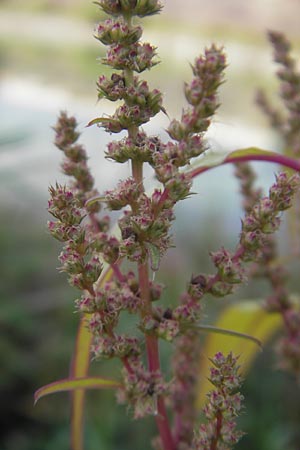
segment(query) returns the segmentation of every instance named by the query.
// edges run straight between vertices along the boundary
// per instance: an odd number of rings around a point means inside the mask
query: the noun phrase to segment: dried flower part
[[[118,336],[99,336],[95,338],[91,349],[95,359],[110,359],[115,357],[120,358],[126,358],[139,355],[140,353],[140,348],[139,343],[137,339],[133,337],[124,335]],[[90,322],[90,326],[97,326],[92,322]]]
[[[124,384],[118,392],[118,401],[121,403],[125,403],[131,405],[133,409],[135,419],[139,419],[149,415],[158,415],[157,405],[158,397],[168,395],[170,388],[168,384],[164,380],[162,375],[159,371],[155,372],[146,370],[139,359],[136,357],[130,357],[128,361],[132,370],[129,372],[123,368]]]
[[[163,255],[170,246],[170,242],[169,229],[174,216],[172,209],[165,209],[157,210],[157,206],[155,202],[144,194],[138,198],[137,205],[133,205],[132,211],[125,211],[123,216],[118,222],[121,230],[122,240],[120,243],[120,256],[126,256],[129,260],[143,262],[148,256],[153,262],[153,270],[157,270],[155,260]]]
[[[169,342],[171,342],[179,335],[181,331],[180,326],[180,321],[173,316],[173,311],[169,308],[165,309],[158,307],[154,308],[153,306],[151,313],[143,317],[139,327],[145,334],[152,335],[156,336]]]
[[[238,358],[234,357],[230,352],[226,357],[221,353],[217,353],[211,361],[213,365],[210,371],[210,381],[216,388],[207,394],[207,402],[203,410],[208,423],[202,425],[196,430],[192,445],[192,449],[197,450],[231,450],[234,445],[238,442],[244,433],[236,430],[236,417],[240,414],[242,407],[243,396],[237,391],[240,387],[242,382],[237,363]]]
[[[237,284],[241,283],[244,279],[244,270],[239,260],[235,260],[234,255],[229,253],[224,247],[222,249],[216,252],[211,252],[211,259],[215,266],[218,270],[218,276],[220,281],[227,283],[233,284]]]
[[[48,202],[48,209],[49,213],[62,223],[70,227],[78,225],[81,223],[86,214],[84,210],[80,207],[80,203],[72,191],[65,186],[62,186],[57,184],[54,188],[52,185],[49,189],[50,195],[50,199]]]
[[[111,45],[115,44],[130,45],[138,41],[142,34],[142,28],[139,26],[131,27],[122,19],[109,19],[99,24],[96,30],[95,34],[95,38],[97,39],[105,45]]]
[[[209,119],[216,111],[219,105],[217,98],[217,89],[223,81],[223,73],[226,66],[225,56],[222,50],[213,45],[205,51],[205,55],[196,59],[192,67],[194,78],[190,84],[185,84],[185,94],[188,102],[193,108],[184,110],[180,121],[173,120],[167,130],[171,138],[177,141],[186,141],[191,134],[202,133],[207,130],[210,123]]]
[[[73,178],[73,182],[71,188],[74,194],[81,203],[81,207],[84,207],[87,200],[97,195],[98,194],[94,187],[94,180],[87,165],[87,157],[86,152],[82,145],[76,143],[80,135],[77,131],[77,123],[75,118],[67,116],[66,112],[61,112],[61,113],[54,128],[56,134],[55,137],[55,145],[64,153],[65,157],[61,166],[64,173]],[[92,213],[99,212],[100,208],[100,204],[98,202],[94,202],[92,206],[88,208],[88,212]]]
[[[147,162],[151,163],[153,160],[153,156],[159,149],[162,144],[159,138],[153,137],[149,137],[143,132],[139,131],[134,139],[127,137],[119,141],[113,141],[108,144],[106,153],[106,157],[115,161],[121,163],[127,162],[128,160],[132,160],[140,162]]]
[[[100,0],[95,3],[106,13],[113,16],[126,15],[134,16],[143,17],[159,13],[162,8],[162,3],[158,0]]]
[[[111,67],[117,70],[131,70],[135,72],[140,73],[156,65],[159,61],[153,59],[156,55],[156,47],[155,47],[148,43],[136,42],[129,47],[118,44],[111,45],[109,49],[107,50],[106,57],[102,58],[102,63]]]
[[[130,205],[134,210],[137,207],[139,198],[143,192],[142,186],[137,184],[133,178],[129,178],[120,182],[114,190],[106,191],[105,196],[105,201],[110,210],[119,210],[128,205]]]

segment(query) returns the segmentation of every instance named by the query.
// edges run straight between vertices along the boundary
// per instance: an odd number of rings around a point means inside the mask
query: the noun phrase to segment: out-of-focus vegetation
[[[72,1],[68,0],[26,0],[26,2],[19,0],[2,0],[0,6],[16,12],[21,11],[40,13],[57,13],[61,14],[65,13],[69,16],[78,17],[89,20],[94,21],[95,17],[95,8],[92,2],[81,0]]]
[[[93,37],[93,27],[102,18],[92,1],[78,0],[74,1],[44,0],[1,0],[0,5],[4,21],[11,22],[11,26],[5,28],[6,32],[0,31],[0,57],[3,74],[18,74],[24,76],[34,76],[42,82],[59,84],[76,94],[93,96],[95,83],[99,74],[108,70],[96,61],[103,56],[104,49]],[[275,82],[271,72],[267,71],[265,65],[270,65],[271,55],[263,32],[259,33],[253,25],[245,26],[237,21],[234,25],[221,19],[216,11],[216,21],[198,24],[180,20],[180,16],[163,14],[151,21],[145,20],[145,37],[158,45],[158,52],[163,62],[146,76],[165,93],[167,107],[176,114],[181,114],[177,105],[183,103],[182,80],[190,78],[189,64],[200,50],[212,41],[224,45],[229,55],[228,80],[222,90],[222,116],[240,115],[241,105],[243,109],[243,117],[255,123],[261,123],[262,118],[254,112],[253,93],[259,79],[259,86],[270,92],[274,90]],[[232,92],[234,88],[235,96],[239,101],[232,101]],[[297,35],[292,41],[297,47]],[[167,74],[172,66],[172,78]]]

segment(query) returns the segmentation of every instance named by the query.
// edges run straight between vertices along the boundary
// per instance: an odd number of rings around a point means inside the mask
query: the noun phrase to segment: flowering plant
[[[205,421],[199,424],[197,398],[200,347],[199,332],[204,331],[232,334],[259,343],[255,337],[202,324],[204,298],[208,296],[226,297],[253,275],[266,276],[270,281],[274,293],[266,300],[266,309],[282,314],[286,330],[279,347],[283,366],[299,374],[300,362],[299,308],[291,300],[285,285],[285,275],[282,267],[274,263],[276,252],[274,235],[280,224],[282,212],[290,208],[299,188],[300,178],[296,173],[278,173],[266,197],[253,186],[254,174],[246,161],[261,160],[276,162],[297,172],[300,167],[299,161],[291,156],[252,148],[233,151],[218,164],[232,163],[236,165],[236,175],[240,180],[245,212],[236,248],[232,252],[224,248],[209,254],[216,271],[212,274],[193,274],[174,308],[164,304],[161,298],[164,287],[155,281],[151,274],[159,270],[161,260],[172,245],[171,226],[175,218],[174,209],[176,204],[190,196],[193,178],[213,167],[193,160],[208,150],[205,134],[218,107],[218,90],[224,79],[226,59],[223,49],[212,44],[192,65],[193,79],[183,87],[188,104],[180,118],[171,120],[167,130],[170,140],[164,143],[160,137],[147,135],[141,126],[158,113],[166,113],[161,92],[152,88],[138,75],[158,64],[156,49],[151,44],[141,42],[142,29],[135,19],[157,14],[163,8],[159,0],[100,0],[95,4],[110,17],[96,27],[95,38],[108,47],[102,62],[113,69],[111,76],[100,76],[97,85],[99,99],[104,98],[119,104],[113,115],[90,120],[89,126],[96,125],[113,135],[125,130],[125,136],[108,144],[105,157],[118,163],[131,162],[131,174],[113,189],[98,193],[88,167],[86,150],[79,144],[76,119],[62,112],[55,127],[55,144],[64,154],[62,169],[72,180],[68,185],[50,186],[49,212],[54,218],[48,225],[51,234],[64,244],[59,258],[62,271],[67,273],[69,283],[81,292],[75,304],[82,317],[78,335],[73,367],[69,378],[43,387],[36,392],[36,400],[49,393],[67,390],[73,391],[72,450],[82,449],[82,416],[84,388],[110,388],[116,390],[118,401],[129,406],[136,420],[151,415],[155,418],[159,435],[152,442],[154,448],[160,450],[223,450],[232,448],[242,435],[236,428],[236,418],[242,409],[241,376],[238,363],[239,355],[219,352],[212,356],[209,380],[212,386],[203,409]],[[95,360],[113,358],[120,361],[120,371],[113,380],[88,376],[89,352]],[[159,352],[160,339],[172,343],[172,374],[169,378],[162,370]],[[158,186],[149,193],[145,192],[143,170],[146,163],[153,169]],[[128,313],[136,318],[136,330],[128,334],[120,332],[120,325]],[[117,231],[111,231],[109,214],[101,214],[103,207],[111,211],[121,211]],[[287,101],[290,112],[298,101],[290,94]],[[285,134],[289,142],[299,144],[295,136],[291,131]],[[287,86],[294,83],[293,75],[283,78]]]

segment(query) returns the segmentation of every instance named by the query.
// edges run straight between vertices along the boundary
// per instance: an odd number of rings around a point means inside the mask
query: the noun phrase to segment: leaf
[[[272,154],[278,155],[279,154],[268,150],[261,149],[257,147],[247,147],[249,148],[240,149],[233,151],[229,154],[230,158],[238,158],[251,155],[255,156],[256,155],[262,155],[269,156]]]
[[[226,154],[218,153],[217,152],[213,158],[214,153],[212,152],[208,153],[207,157],[199,158],[193,166],[193,168],[187,172],[193,178],[206,171],[214,167],[229,163],[234,163],[246,161],[263,161],[281,165],[296,171],[300,171],[300,164],[299,160],[275,152],[262,149],[255,147],[249,147],[244,149],[239,149]]]
[[[275,334],[282,325],[282,320],[280,314],[266,312],[259,303],[255,301],[244,301],[241,303],[232,305],[224,309],[216,321],[215,327],[222,328],[231,329],[239,333],[251,335],[264,344]],[[198,391],[197,406],[201,408],[205,400],[207,392],[211,389],[211,385],[208,380],[210,367],[209,358],[212,358],[219,350],[225,354],[231,351],[236,355],[239,355],[239,362],[242,374],[244,374],[249,370],[252,363],[259,350],[256,344],[249,340],[247,342],[234,336],[222,337],[216,334],[211,333],[206,338],[203,349],[203,356],[200,361],[199,384]]]
[[[87,327],[86,320],[84,316],[80,322],[77,334],[75,347],[70,376],[72,378],[76,378],[87,377],[90,363],[90,348],[92,340],[92,336]],[[83,429],[84,405],[85,393],[84,389],[79,389],[73,392],[72,397],[71,429],[71,450],[83,450]],[[99,286],[107,281],[113,276],[113,270],[106,265],[106,270],[103,271],[99,279],[96,283]]]
[[[156,246],[148,242],[147,241],[146,245],[150,259],[151,268],[153,271],[157,271],[159,269],[160,261],[160,257],[161,257],[159,248]]]
[[[215,151],[211,149],[210,149],[206,151],[196,160],[196,162],[191,166],[196,168],[205,167],[211,167],[221,165],[229,154],[229,152],[219,151]]]
[[[80,389],[89,389],[112,388],[116,388],[120,386],[120,384],[113,380],[104,379],[99,377],[87,377],[83,378],[69,378],[60,380],[49,384],[42,387],[35,392],[34,399],[36,404],[38,400],[47,395],[59,392],[66,391],[72,391]]]
[[[205,332],[209,332],[219,334],[230,336],[252,341],[253,342],[260,347],[262,346],[261,341],[253,336],[243,333],[218,327],[206,325],[200,325],[200,324],[193,327],[191,328],[201,331]]]
[[[90,121],[86,126],[86,127],[90,127],[91,126],[99,123],[104,124],[108,122],[110,122],[113,120],[110,118],[105,118],[101,117],[103,118],[96,118]]]
[[[77,378],[87,376],[90,362],[90,348],[92,340],[92,336],[87,327],[86,318],[83,317],[79,325],[77,334],[73,359],[72,363],[70,376]],[[72,396],[71,403],[71,428],[70,432],[71,448],[73,450],[83,450],[83,427],[84,407],[85,391],[81,389],[75,391]]]
[[[89,207],[96,203],[100,202],[104,202],[105,200],[105,196],[96,196],[91,198],[85,202],[85,207]]]

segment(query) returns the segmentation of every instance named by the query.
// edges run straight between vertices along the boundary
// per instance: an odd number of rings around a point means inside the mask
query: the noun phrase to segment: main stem
[[[169,424],[169,422],[165,405],[164,398],[160,395],[157,400],[157,410],[156,421],[160,436],[163,444],[164,450],[175,450],[175,447]],[[140,315],[145,316],[151,314],[152,310],[152,306],[150,296],[149,273],[149,269],[148,260],[144,263],[138,263],[138,271],[140,291],[141,300],[143,301],[144,306]],[[145,336],[148,365],[149,370],[152,372],[160,371],[160,364],[159,355],[158,340],[156,336],[146,334]],[[141,186],[143,185],[143,162],[132,161],[132,175],[137,183]]]
[[[166,409],[164,399],[161,395],[157,399],[157,410],[156,421],[162,443],[164,450],[176,450],[170,428]],[[142,263],[138,263],[138,273],[141,299],[144,305],[140,316],[150,315],[152,311],[152,306],[150,296],[149,273],[149,268],[148,261]],[[160,366],[158,342],[157,337],[152,335],[145,335],[148,367],[151,372],[155,372],[160,371]],[[132,176],[138,185],[143,189],[143,162],[135,160],[132,160]],[[124,75],[126,86],[133,85],[134,77],[133,71],[129,69],[124,69]],[[138,131],[138,126],[133,126],[128,129],[128,136],[134,141],[136,138]],[[130,14],[123,17],[130,27],[132,23],[132,18]]]

